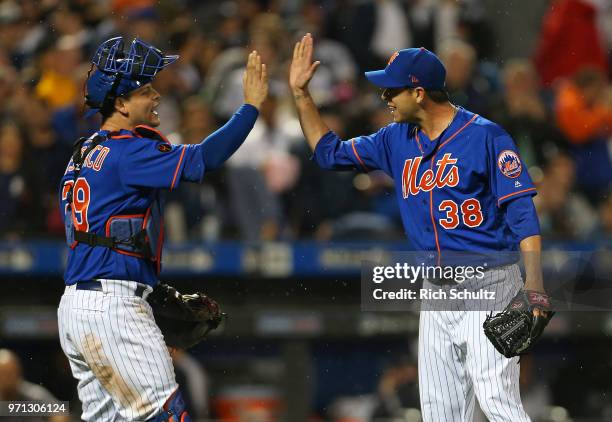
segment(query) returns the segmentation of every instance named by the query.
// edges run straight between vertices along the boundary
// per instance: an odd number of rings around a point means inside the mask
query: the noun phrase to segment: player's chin
[[[153,127],[155,127],[159,126],[161,122],[160,121],[159,116],[155,113],[150,113],[146,125]]]
[[[400,115],[397,111],[393,113],[393,121],[396,123],[404,123],[408,121],[406,116]]]

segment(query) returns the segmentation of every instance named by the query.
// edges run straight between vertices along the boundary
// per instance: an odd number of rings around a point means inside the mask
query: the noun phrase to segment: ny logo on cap
[[[419,83],[419,79],[415,76],[414,75],[410,75],[410,79],[412,84],[417,84]]]

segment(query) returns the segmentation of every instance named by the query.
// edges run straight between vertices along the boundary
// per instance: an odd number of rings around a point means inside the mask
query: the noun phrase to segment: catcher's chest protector
[[[161,256],[163,244],[163,208],[165,196],[160,190],[153,190],[151,203],[144,213],[136,214],[112,215],[106,222],[104,235],[76,229],[74,207],[75,192],[74,191],[75,181],[79,178],[80,172],[89,155],[96,150],[99,145],[108,138],[99,134],[89,140],[82,138],[75,143],[72,162],[73,182],[67,193],[69,211],[64,214],[67,244],[73,249],[80,242],[93,246],[102,246],[112,249],[116,252],[145,259],[149,259],[155,263],[156,272],[159,273],[161,269]]]

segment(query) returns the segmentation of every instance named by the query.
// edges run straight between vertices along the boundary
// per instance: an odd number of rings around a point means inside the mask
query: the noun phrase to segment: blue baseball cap
[[[391,56],[385,69],[376,71],[364,72],[370,82],[382,88],[421,87],[427,90],[441,90],[445,88],[446,69],[440,60],[437,55],[422,47],[405,49],[396,52]]]

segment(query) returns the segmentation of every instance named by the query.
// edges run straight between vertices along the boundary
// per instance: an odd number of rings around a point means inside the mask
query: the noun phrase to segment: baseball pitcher
[[[396,194],[406,233],[417,250],[430,251],[439,257],[442,251],[478,252],[501,257],[516,257],[505,261],[500,257],[478,283],[496,291],[506,310],[485,322],[488,312],[478,310],[421,310],[420,318],[418,363],[421,410],[424,421],[472,421],[476,396],[489,421],[529,421],[520,400],[518,355],[527,351],[540,334],[552,314],[544,291],[539,260],[540,246],[539,226],[532,199],[536,191],[510,136],[497,124],[451,103],[445,89],[446,70],[437,56],[423,48],[404,49],[393,54],[385,69],[365,73],[370,82],[384,89],[382,95],[395,121],[371,135],[342,140],[324,124],[308,91],[308,84],[320,63],[312,60],[314,39],[308,33],[295,45],[289,80],[303,131],[318,165],[326,169],[355,168],[362,171],[380,169],[394,179]],[[519,254],[503,253],[520,250],[525,257],[526,279],[524,284],[517,263]],[[435,280],[425,279],[423,288],[435,287]]]

